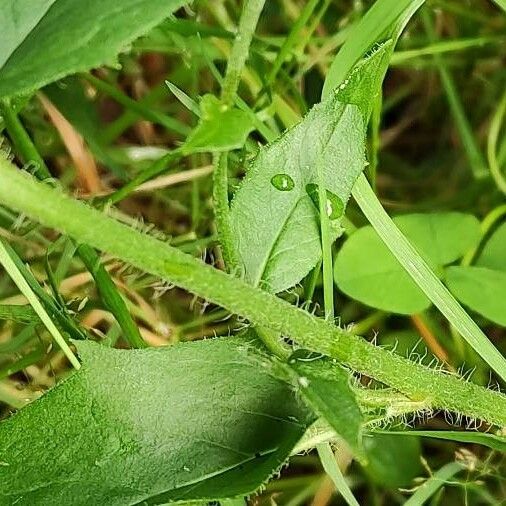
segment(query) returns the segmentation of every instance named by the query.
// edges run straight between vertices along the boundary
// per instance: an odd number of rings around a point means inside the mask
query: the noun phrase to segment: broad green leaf
[[[106,2],[99,0],[56,0],[48,11],[46,3],[37,0],[38,8],[31,14],[26,13],[30,10],[19,6],[24,3],[17,0],[3,0],[1,34],[4,26],[13,27],[17,25],[17,13],[23,13],[23,27],[16,36],[6,35],[6,40],[11,41],[7,50],[1,47],[3,66],[0,64],[0,97],[9,96],[30,92],[67,75],[88,70],[103,64],[113,63],[118,53],[126,49],[131,42],[148,31],[177,9],[187,2],[183,0],[110,0]]]
[[[360,229],[351,236],[342,247],[336,259],[334,275],[336,283],[342,291],[351,297],[373,307],[391,312],[403,314],[414,314],[422,311],[431,305],[429,300],[387,248],[371,226],[367,226]],[[479,224],[474,216],[458,213],[435,213],[433,214],[415,214],[400,216],[393,220],[396,224],[436,272],[442,272],[442,267],[458,259],[479,240]]]
[[[323,417],[336,432],[340,436],[347,442],[355,454],[362,454],[361,433],[364,420],[354,393],[350,385],[350,375],[341,367],[329,359],[322,358],[303,350],[297,350],[289,359],[287,368],[299,390],[302,397],[318,416]]]
[[[502,271],[506,271],[506,222],[497,228],[497,229],[486,243],[476,263],[477,266],[485,267],[496,270]]]
[[[46,13],[55,0],[32,0],[29,2],[24,2],[9,0],[0,0],[0,10],[2,17],[0,28],[0,68],[2,67],[14,50],[18,47]]]
[[[490,320],[498,324],[506,327],[506,271],[500,271],[484,267],[468,266],[455,266],[447,268],[445,279],[446,283],[454,295],[464,304],[473,310]]]
[[[275,365],[245,339],[218,339],[178,345],[167,348],[136,350],[115,350],[87,342],[76,343],[84,364],[80,371],[0,425],[0,504],[34,505],[147,504],[162,504],[177,500],[215,499],[251,494],[279,468],[312,419],[289,385],[275,376]]]
[[[422,468],[420,459],[421,451],[419,439],[415,437],[376,433],[374,434],[364,435],[363,441],[368,463],[363,468],[375,482],[385,488],[393,488],[406,487],[410,485],[415,477],[422,473]]]
[[[327,206],[335,235],[339,234],[341,217],[355,181],[364,168],[365,119],[370,108],[369,104],[378,80],[383,77],[386,67],[389,44],[384,44],[358,65],[341,87],[327,99],[313,107],[303,120],[273,143],[260,151],[250,167],[242,184],[236,193],[231,206],[230,218],[235,250],[246,281],[276,293],[294,286],[314,267],[321,255],[319,213],[315,200],[319,180],[319,163],[328,197]]]
[[[249,134],[254,129],[249,115],[245,112],[234,107],[229,107],[223,104],[214,96],[208,94],[201,98],[200,106],[201,118],[196,128],[189,135],[182,149],[185,154],[204,152],[212,152],[227,151],[240,148],[244,145]]]

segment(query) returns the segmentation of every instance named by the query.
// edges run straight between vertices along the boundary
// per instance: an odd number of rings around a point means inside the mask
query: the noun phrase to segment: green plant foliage
[[[249,134],[253,129],[250,117],[247,113],[239,109],[222,104],[215,96],[209,94],[202,97],[200,104],[200,109],[201,117],[198,125],[190,134],[187,139],[183,148],[185,154],[204,152],[214,152],[227,151],[240,148],[243,146]]]
[[[7,60],[14,50],[18,47],[46,13],[56,0],[34,0],[29,3],[25,2],[18,2],[10,0],[0,0],[0,12],[2,12],[2,28],[0,31],[0,68],[4,65]],[[5,14],[9,11],[9,15]]]
[[[246,281],[275,293],[293,287],[314,267],[321,255],[319,211],[314,201],[314,186],[319,184],[318,165],[322,170],[322,177],[327,191],[329,218],[336,237],[340,232],[340,219],[356,178],[364,168],[365,119],[370,108],[371,97],[386,69],[390,44],[384,44],[356,67],[345,84],[326,100],[312,108],[302,121],[265,149],[261,149],[247,172],[246,177],[234,197],[230,211],[233,245]],[[289,191],[276,183],[284,180],[288,181]]]
[[[385,433],[377,433],[371,436],[364,436],[363,441],[367,459],[367,463],[364,468],[371,478],[378,484],[394,488],[405,487],[409,486],[415,478],[422,473],[422,467],[420,459],[421,449],[419,438],[408,436],[393,435]]]
[[[506,223],[501,225],[487,242],[474,266],[455,266],[447,269],[445,280],[452,291],[462,302],[474,311],[484,316],[491,321],[506,327]]]
[[[403,314],[414,314],[422,311],[431,305],[429,299],[415,283],[381,240],[372,227],[368,226],[360,229],[347,240],[338,254],[335,264],[335,280],[340,289],[348,295],[368,305],[387,311]],[[473,216],[459,213],[436,213],[432,214],[416,214],[400,216],[393,220],[434,270],[441,275],[443,266],[457,260],[479,241],[479,223]]]
[[[109,1],[105,3],[99,0],[78,1],[74,0],[56,0],[49,10],[47,2],[38,1],[36,7],[20,8],[17,0],[4,0],[2,12],[12,11],[21,14],[24,30],[14,31],[5,37],[6,46],[1,48],[3,64],[0,68],[0,97],[17,95],[30,92],[67,75],[88,70],[102,64],[113,64],[118,53],[127,48],[129,43],[145,33],[186,2],[182,0],[155,0],[145,1],[133,0]]]
[[[506,272],[497,271],[483,267],[467,266],[455,266],[447,269],[445,280],[448,285],[457,298],[470,308],[484,316],[488,319],[503,326],[506,326]]]
[[[506,222],[497,228],[497,229],[486,243],[476,262],[477,266],[483,267],[500,271],[506,271]]]
[[[355,395],[350,385],[351,379],[349,373],[332,361],[307,352],[303,350],[297,350],[289,359],[287,369],[291,370],[294,379],[302,397],[317,415],[325,419],[329,424],[349,445],[355,454],[362,455],[361,433],[364,420]]]
[[[0,503],[32,504],[162,504],[172,500],[190,500],[236,496],[253,492],[281,465],[312,419],[296,398],[290,386],[276,377],[275,365],[244,338],[204,341],[161,349],[119,351],[86,342],[76,343],[83,362],[82,369],[43,397],[0,425]]]

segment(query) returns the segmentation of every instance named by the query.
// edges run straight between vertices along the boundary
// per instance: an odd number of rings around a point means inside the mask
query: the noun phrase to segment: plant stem
[[[487,155],[490,171],[491,174],[497,186],[502,193],[506,195],[506,176],[502,173],[500,163],[497,154],[497,143],[503,120],[506,113],[506,91],[503,95],[491,122],[487,143]]]
[[[358,179],[353,190],[353,195],[363,212],[387,247],[406,270],[417,284],[468,343],[489,365],[502,379],[506,382],[506,360],[493,345],[477,325],[438,278],[419,254],[395,225],[384,209],[367,181],[366,177],[362,174]]]
[[[132,229],[77,201],[17,170],[9,161],[0,158],[0,203],[21,212],[47,226],[54,228],[73,237],[81,243],[85,243],[109,253],[145,271],[165,279],[245,318],[256,325],[264,326],[295,340],[308,349],[333,357],[355,370],[390,386],[414,400],[423,402],[434,409],[446,409],[502,426],[506,426],[506,396],[465,381],[412,362],[383,349],[375,347],[361,338],[313,316],[281,299],[230,276],[154,238]]]
[[[249,49],[256,26],[265,2],[265,0],[247,0],[244,7],[228,64],[222,89],[221,100],[226,106],[232,104],[240,82],[242,71],[249,53]]]
[[[256,26],[266,0],[247,0],[244,7],[239,24],[238,31],[235,38],[222,86],[221,101],[227,108],[234,103],[242,72],[249,53],[249,49]],[[236,256],[232,246],[233,242],[229,214],[228,187],[228,152],[214,155],[213,199],[215,210],[215,221],[222,248],[223,259],[228,270],[233,272],[237,266]]]
[[[482,178],[487,176],[486,164],[482,154],[477,144],[472,130],[464,110],[464,108],[456,87],[452,76],[446,65],[442,56],[434,53],[433,58],[441,79],[457,128],[473,174],[476,179]],[[433,44],[437,39],[435,30],[428,12],[424,9],[421,13],[422,20],[429,39]]]

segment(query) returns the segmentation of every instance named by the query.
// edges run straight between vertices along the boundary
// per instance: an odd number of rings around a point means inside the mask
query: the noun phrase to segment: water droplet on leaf
[[[327,202],[326,203],[326,208],[329,219],[333,220],[337,219],[342,216],[344,210],[344,206],[343,202],[337,195],[333,193],[326,189]],[[319,209],[319,194],[318,185],[313,183],[306,184],[306,191],[316,207]]]
[[[271,183],[277,190],[284,191],[290,191],[294,188],[295,184],[291,176],[287,174],[281,173],[274,175],[271,179]]]

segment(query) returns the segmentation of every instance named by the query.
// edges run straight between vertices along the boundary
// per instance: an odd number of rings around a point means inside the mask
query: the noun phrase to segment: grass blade
[[[455,462],[446,464],[442,467],[417,490],[404,504],[404,506],[421,506],[427,501],[450,479],[465,468],[461,463]]]
[[[81,367],[80,363],[51,319],[36,296],[10,256],[3,242],[4,241],[0,241],[0,262],[21,292],[26,298],[45,326],[75,369],[79,369]]]
[[[338,491],[349,506],[360,506],[347,484],[336,460],[333,452],[329,443],[317,444],[317,451],[323,467],[325,471],[332,480]]]

